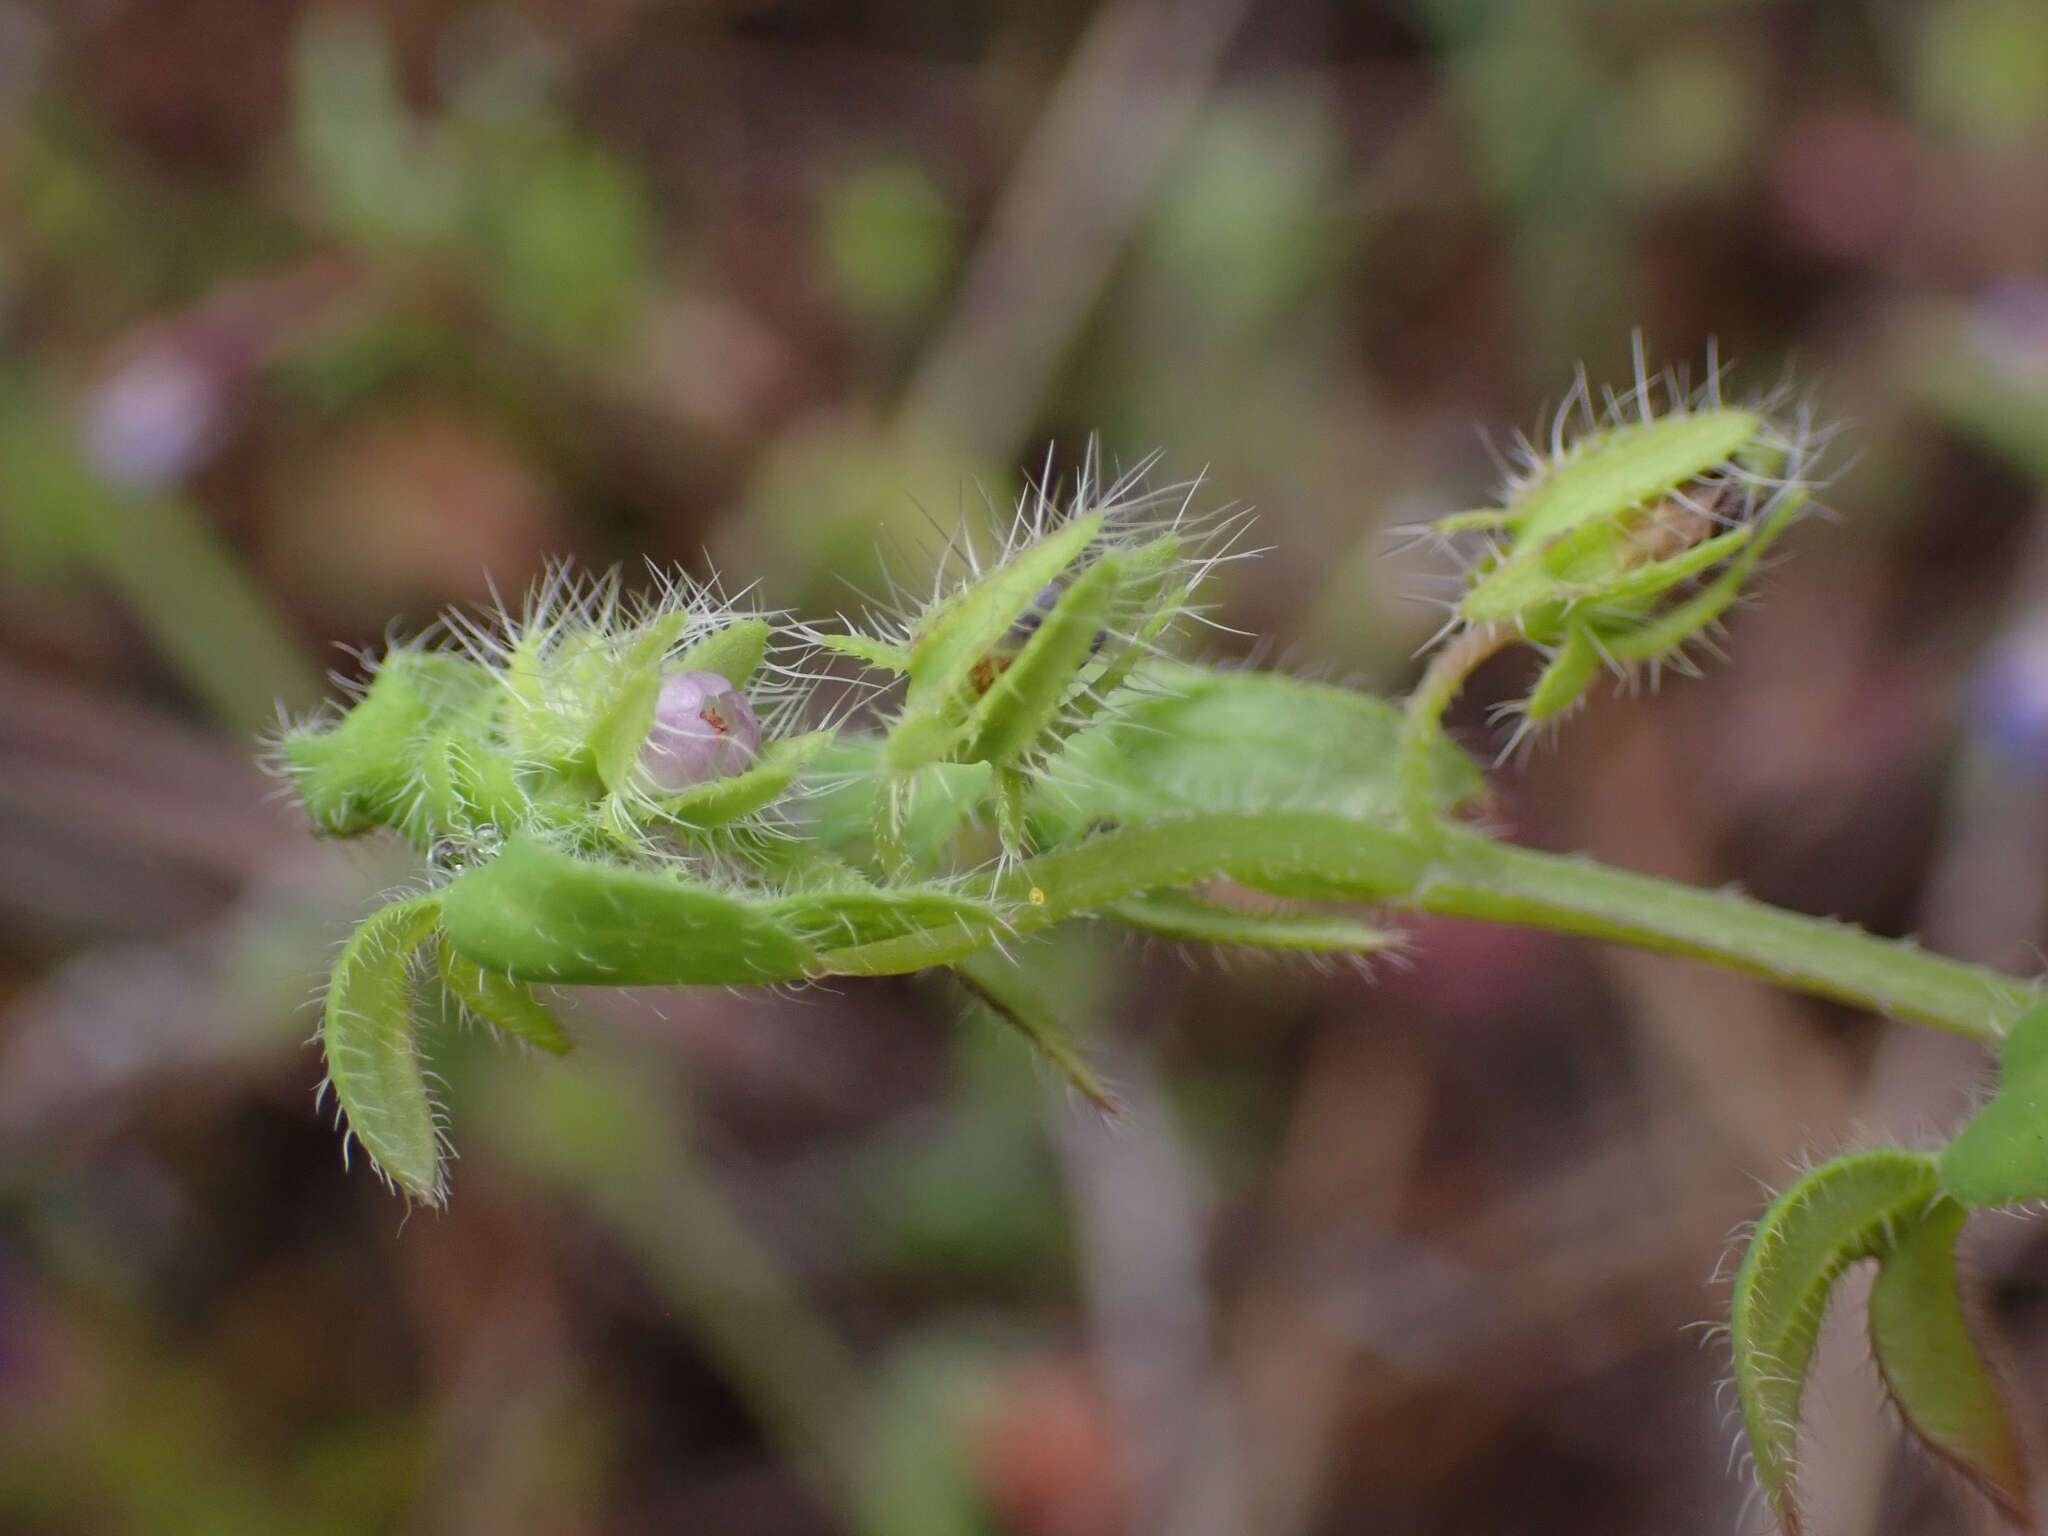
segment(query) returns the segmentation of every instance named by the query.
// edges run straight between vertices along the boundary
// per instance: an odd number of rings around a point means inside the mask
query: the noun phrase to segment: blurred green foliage
[[[1880,926],[1915,922],[1934,790],[1968,722],[1974,649],[2002,624],[2048,461],[2047,22],[2032,0],[1572,0],[1245,7],[1217,71],[1180,78],[1173,8],[426,4],[73,6],[6,0],[0,29],[0,950],[0,1528],[75,1533],[375,1530],[1062,1533],[1164,1528],[1171,1485],[1201,1491],[1221,1529],[1721,1531],[1743,1496],[1702,1402],[1718,1361],[1670,1344],[1756,1172],[1833,1133],[1837,1100],[1795,1101],[1792,1054],[1708,1068],[1614,1022],[1694,1001],[1560,954],[1434,927],[1380,980],[1186,970],[1164,946],[1073,964],[1074,1007],[1163,1081],[1169,1133],[1120,1133],[1145,1199],[1116,1210],[1023,1047],[905,983],[790,999],[613,999],[578,1020],[584,1060],[515,1062],[457,1033],[434,1060],[464,1131],[455,1214],[399,1224],[311,1106],[319,1066],[272,977],[315,977],[394,867],[330,868],[263,812],[251,733],[389,623],[525,586],[547,556],[707,565],[815,618],[926,579],[942,532],[1077,462],[1089,432],[1126,464],[1157,447],[1210,505],[1256,504],[1266,556],[1220,581],[1210,651],[1402,687],[1436,615],[1385,530],[1481,501],[1496,473],[1478,433],[1533,428],[1573,376],[1622,377],[1634,327],[1658,360],[1696,359],[1710,334],[1751,385],[1787,360],[1861,450],[1759,618],[1780,626],[1710,690],[1600,711],[1583,740],[1501,773],[1489,817],[1629,863],[1682,864]],[[1105,82],[1056,186],[1117,190],[1124,151],[1189,102],[1160,174],[1104,225],[1068,207],[1044,239],[1103,241],[1110,257],[1006,455],[991,461],[905,411],[920,369],[990,317],[965,303],[1046,116],[1083,77]],[[1160,1231],[1186,1205],[1196,1249],[1133,1278],[1102,1253],[1102,1232]],[[1670,804],[1616,790],[1607,750],[1650,754],[1698,840],[1672,842]],[[1600,1266],[1573,1263],[1552,1238],[1594,1224],[1614,1235]],[[1866,1053],[1813,1030],[1852,1083]],[[1031,1387],[1079,1376],[1110,1406]],[[1726,755],[1733,720],[1769,749]]]

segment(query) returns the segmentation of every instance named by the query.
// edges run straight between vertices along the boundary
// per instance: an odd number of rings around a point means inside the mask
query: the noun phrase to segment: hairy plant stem
[[[1519,638],[1515,628],[1499,622],[1467,628],[1434,654],[1406,705],[1399,770],[1402,799],[1411,829],[1419,838],[1430,839],[1441,824],[1437,812],[1431,766],[1446,710],[1477,667]]]
[[[1013,906],[1008,933],[1021,936],[1139,893],[1224,876],[1285,894],[1392,904],[1445,915],[1509,922],[1703,959],[1801,990],[1995,1044],[2016,1017],[2041,997],[2033,984],[1818,918],[1787,912],[1730,892],[1703,890],[1570,857],[1515,847],[1453,823],[1434,821],[1424,838],[1320,811],[1206,814],[1103,833],[1076,846],[1027,860],[998,879],[995,898]],[[820,974],[893,974],[947,964],[1008,935],[965,926],[836,950],[820,957]]]
[[[1425,877],[1403,904],[1440,914],[1517,923],[1707,960],[1800,990],[1996,1044],[2014,1020],[2042,997],[2035,984],[1923,950],[1908,941],[1886,941],[1839,922],[1791,913],[1728,891],[1710,891],[1605,866],[1586,858],[1556,855],[1509,845],[1464,827],[1447,828]]]

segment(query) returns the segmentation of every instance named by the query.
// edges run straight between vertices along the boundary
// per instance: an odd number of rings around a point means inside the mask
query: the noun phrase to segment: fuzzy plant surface
[[[1544,664],[1503,732],[1509,746],[1562,720],[1599,680],[1689,670],[1765,555],[1811,500],[1821,434],[1779,397],[1730,404],[1711,359],[1702,389],[1647,371],[1639,358],[1631,389],[1596,400],[1581,380],[1543,443],[1523,443],[1496,507],[1450,515],[1427,531],[1459,559],[1448,623],[1406,704],[1279,674],[1205,666],[1182,655],[1210,571],[1237,557],[1242,519],[1198,513],[1192,487],[1147,490],[1143,471],[1106,479],[1087,463],[1068,497],[1033,491],[1000,541],[954,540],[925,593],[832,628],[793,623],[677,577],[630,601],[619,579],[550,574],[517,613],[459,616],[377,658],[348,701],[282,733],[274,757],[322,834],[397,833],[421,855],[419,882],[361,922],[332,970],[322,1025],[329,1088],[372,1168],[413,1202],[447,1199],[447,1128],[430,1092],[425,1033],[454,1018],[559,1054],[571,1048],[546,989],[577,986],[780,985],[942,968],[1028,1039],[1092,1104],[1113,1113],[1114,1097],[1066,1038],[1032,978],[1038,937],[1063,922],[1109,923],[1180,941],[1365,958],[1400,942],[1377,912],[1406,909],[1529,924],[1715,962],[2001,1048],[2002,1090],[1945,1150],[1868,1149],[1814,1168],[1777,1199],[1756,1229],[1737,1277],[1730,1331],[1743,1419],[1759,1484],[1787,1529],[1799,1527],[1794,1451],[1800,1394],[1829,1290],[1852,1263],[1879,1261],[1870,1329],[1885,1383],[1910,1427],[2021,1522],[2029,1507],[2025,1473],[1998,1389],[1965,1321],[1953,1246],[1970,1209],[2048,1197],[2048,1014],[2036,985],[1722,891],[1704,891],[1498,841],[1466,814],[1485,779],[1442,729],[1443,714],[1479,661],[1510,644],[1536,648]],[[811,702],[826,680],[853,705],[824,720]]]

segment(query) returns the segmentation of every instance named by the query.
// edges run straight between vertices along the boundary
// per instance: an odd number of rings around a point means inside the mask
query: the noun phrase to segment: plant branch
[[[1438,824],[1427,850],[1403,834],[1351,818],[1320,812],[1213,813],[1119,829],[1026,861],[998,879],[994,898],[1012,905],[1012,932],[1021,936],[1145,891],[1186,886],[1219,875],[1282,894],[1396,904],[1440,914],[1521,924],[1706,960],[1801,990],[1994,1044],[2040,992],[2029,982],[1724,891],[1707,891],[1570,857],[1514,847],[1467,828]],[[987,932],[962,928],[919,932],[822,955],[820,971],[830,974],[894,974],[952,962],[987,945]]]
[[[1838,922],[1788,912],[1728,891],[1707,891],[1570,857],[1514,847],[1465,828],[1449,828],[1430,868],[1406,904],[1435,913],[1533,926],[1708,960],[1794,988],[1995,1044],[2016,1017],[2041,998],[2033,983],[1922,950],[1909,941],[1883,940]]]

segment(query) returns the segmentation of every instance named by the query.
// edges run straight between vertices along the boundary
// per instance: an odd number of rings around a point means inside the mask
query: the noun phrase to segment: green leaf
[[[1043,1057],[1060,1071],[1074,1088],[1104,1113],[1115,1114],[1120,1110],[1115,1096],[1067,1040],[1065,1030],[1020,968],[1006,956],[990,948],[954,961],[950,968],[958,980],[997,1016],[1018,1030]]]
[[[444,892],[443,921],[453,946],[481,966],[528,982],[606,985],[770,984],[803,978],[814,959],[810,949],[762,907],[693,882],[679,872],[638,870],[584,859],[514,836],[496,858],[458,877]]]
[[[495,1029],[556,1056],[569,1054],[574,1043],[551,1011],[525,983],[483,968],[453,948],[444,934],[438,946],[438,963],[444,985],[466,1013]]]
[[[413,1016],[413,957],[434,931],[441,907],[438,896],[421,896],[389,904],[357,927],[335,965],[325,999],[323,1039],[328,1075],[355,1141],[368,1153],[378,1174],[424,1204],[441,1206],[446,1192],[436,1114],[428,1094]]]
[[[1872,1345],[1885,1384],[1909,1428],[1937,1454],[1965,1473],[2020,1529],[2031,1529],[2026,1465],[1997,1386],[1968,1328],[1958,1281],[1955,1248],[1967,1211],[1953,1200],[1942,1199],[1919,1220],[1900,1222],[1871,1294],[1869,1306]]]
[[[1400,933],[1377,928],[1345,914],[1322,911],[1257,912],[1211,902],[1179,890],[1156,890],[1102,907],[1100,915],[1156,936],[1190,942],[1250,946],[1313,953],[1366,953],[1396,947],[1403,942]]]
[[[1095,725],[1074,737],[1046,769],[1034,808],[1034,824],[1044,845],[1068,840],[1101,823],[1139,823],[1194,812],[1294,810],[1328,812],[1383,826],[1405,826],[1397,762],[1402,713],[1379,698],[1270,673],[1208,672],[1187,666],[1148,670],[1145,680],[1162,691],[1148,697],[1127,695]],[[1480,772],[1453,746],[1444,742],[1434,754],[1431,773],[1437,810],[1446,813],[1483,791]]]
[[[685,825],[706,829],[720,826],[764,808],[781,797],[808,763],[818,757],[833,741],[832,731],[819,731],[771,742],[750,767],[740,773],[697,785],[679,794],[662,798],[657,802],[660,814]]]
[[[2048,1004],[2041,1004],[2014,1021],[2001,1047],[1999,1091],[1968,1123],[1941,1154],[1941,1177],[1947,1192],[1967,1207],[1997,1206],[2048,1197]]]
[[[1779,1519],[1790,1532],[1798,1529],[1794,1456],[1801,1396],[1828,1297],[1841,1272],[1861,1258],[1884,1255],[1902,1224],[1923,1220],[1940,1195],[1933,1156],[1900,1148],[1878,1148],[1846,1155],[1815,1167],[1774,1200],[1755,1231],[1736,1277],[1730,1315],[1735,1379],[1756,1476]]]

